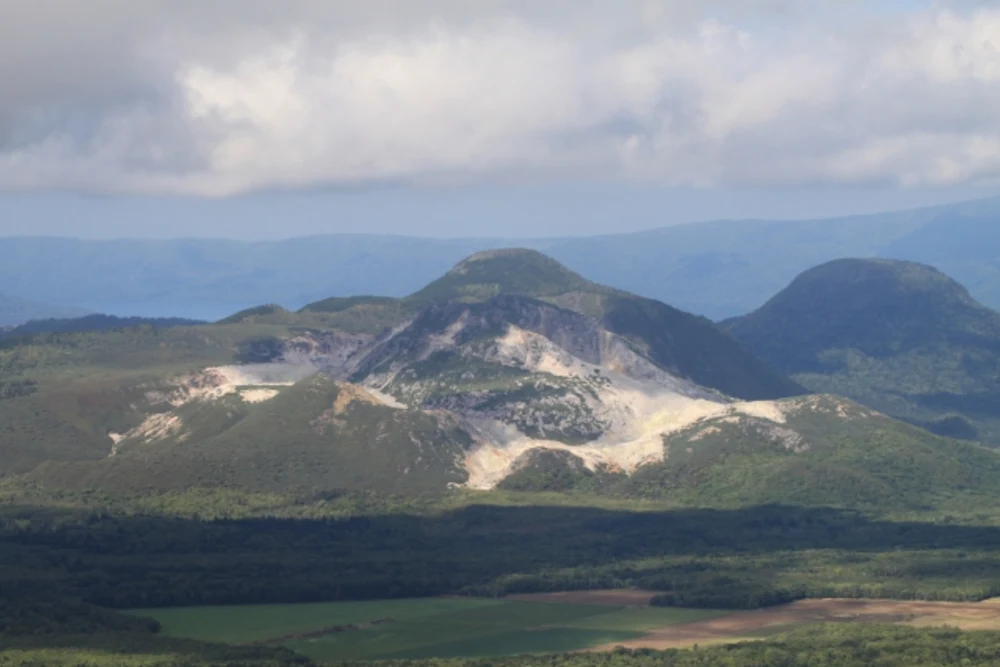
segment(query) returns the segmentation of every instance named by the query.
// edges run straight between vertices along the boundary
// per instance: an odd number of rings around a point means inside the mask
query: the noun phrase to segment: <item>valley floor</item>
[[[502,599],[464,598],[431,598],[385,601],[323,603],[295,605],[253,605],[137,610],[131,613],[158,619],[166,636],[245,645],[280,645],[319,661],[477,657],[584,650],[603,645],[617,645],[642,638],[646,633],[680,624],[690,624],[725,615],[722,611],[634,606],[647,603],[653,594],[629,591],[615,591],[577,595],[555,602],[547,595]]]
[[[967,649],[973,665],[1000,665],[1000,628],[1000,569],[1000,519],[989,511],[879,516],[844,509],[777,506],[720,509],[668,508],[615,500],[521,494],[457,495],[398,505],[391,500],[346,496],[286,508],[277,501],[216,493],[146,499],[141,506],[87,507],[76,499],[2,505],[0,522],[0,665],[295,665],[376,660],[497,660],[496,667],[517,653],[545,653],[568,665],[598,665],[619,646],[641,649],[625,662],[640,667],[654,649],[725,644],[719,651],[748,652],[785,649],[796,655],[822,645],[853,652],[866,632],[912,651],[933,652],[942,643]],[[941,659],[887,664],[966,664]],[[941,624],[971,631],[942,636]],[[692,665],[741,664],[719,653],[719,661]]]
[[[131,613],[153,617],[162,623],[164,634],[179,638],[238,644],[282,646],[319,661],[484,657],[574,651],[612,651],[620,648],[661,650],[759,640],[805,627],[831,623],[896,624],[922,628],[947,626],[967,630],[1000,630],[1000,600],[964,603],[862,599],[814,599],[750,611],[679,609],[648,606],[655,592],[629,589],[516,595],[503,599],[443,598],[285,605],[256,605],[140,610]]]

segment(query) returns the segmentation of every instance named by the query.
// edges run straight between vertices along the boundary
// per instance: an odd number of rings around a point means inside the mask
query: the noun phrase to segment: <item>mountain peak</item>
[[[854,349],[870,357],[886,358],[931,345],[964,344],[1000,330],[1000,315],[977,303],[962,285],[933,267],[913,262],[884,259],[843,259],[829,262],[805,271],[757,311],[726,323],[735,337],[767,360],[792,373],[816,370],[820,354],[830,349]]]
[[[804,272],[757,311],[725,323],[734,337],[754,353],[813,391],[838,393],[941,434],[999,443],[1000,421],[996,416],[998,400],[996,369],[1000,363],[1000,314],[978,303],[961,284],[931,266],[911,262],[880,259],[854,259],[829,262]]]
[[[520,261],[539,264],[561,265],[555,260],[541,252],[530,248],[510,247],[485,250],[473,254],[456,264],[452,271],[462,272],[466,271],[469,265],[481,262],[510,261]]]
[[[458,263],[445,275],[409,297],[412,302],[428,302],[455,299],[470,301],[481,301],[500,294],[515,294],[534,297],[549,296],[585,289],[593,290],[596,286],[553,259],[535,250],[520,248],[506,248],[480,252],[472,255]]]
[[[870,298],[883,298],[887,296],[898,297],[906,294],[923,298],[960,301],[970,304],[974,303],[966,288],[948,276],[932,266],[909,261],[874,258],[870,259],[839,259],[824,263],[799,275],[791,284],[786,292],[791,290],[814,289],[821,286],[829,289],[848,290],[859,297],[866,295]]]

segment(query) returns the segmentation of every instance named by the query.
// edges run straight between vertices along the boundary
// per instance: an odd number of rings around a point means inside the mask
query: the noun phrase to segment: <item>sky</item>
[[[716,218],[813,218],[905,208],[1000,195],[1000,3],[963,0],[431,0],[92,0],[0,0],[0,235],[276,238],[316,233],[365,232],[442,236],[543,236],[608,233]]]

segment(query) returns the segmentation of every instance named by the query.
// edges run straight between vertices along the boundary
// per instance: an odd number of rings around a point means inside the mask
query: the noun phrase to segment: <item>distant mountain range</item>
[[[78,317],[32,319],[20,325],[11,327],[4,331],[0,331],[0,337],[16,337],[42,333],[62,333],[102,331],[143,326],[158,328],[166,328],[180,326],[191,326],[206,323],[199,320],[179,318],[156,318],[126,317],[98,314],[91,314]]]
[[[535,250],[484,251],[464,259],[443,276],[405,298],[334,298],[317,301],[295,312],[271,305],[246,309],[217,324],[167,328],[144,326],[85,332],[51,332],[0,340],[0,423],[0,484],[63,492],[138,495],[206,489],[309,495],[355,490],[407,495],[443,492],[452,487],[593,494],[627,498],[653,498],[698,506],[771,503],[891,508],[942,507],[974,497],[1000,500],[1000,458],[980,446],[939,437],[834,395],[804,395],[801,386],[757,359],[712,321],[588,280]]]
[[[42,303],[31,301],[0,293],[0,329],[15,326],[33,320],[55,318],[72,318],[82,316],[88,313],[87,309],[67,306],[54,306]]]
[[[640,233],[597,237],[531,240],[471,239],[439,240],[390,236],[338,235],[255,243],[218,240],[140,240],[94,241],[53,238],[0,238],[0,282],[4,292],[17,298],[120,315],[216,319],[259,303],[274,303],[293,310],[320,299],[368,294],[398,297],[415,292],[467,255],[492,248],[517,246],[537,249],[600,283],[716,319],[741,315],[757,308],[802,271],[827,261],[843,257],[904,259],[933,265],[966,285],[976,299],[995,309],[1000,306],[1000,198],[908,211],[824,220],[796,221],[720,221],[674,226]],[[24,321],[0,303],[0,324]]]

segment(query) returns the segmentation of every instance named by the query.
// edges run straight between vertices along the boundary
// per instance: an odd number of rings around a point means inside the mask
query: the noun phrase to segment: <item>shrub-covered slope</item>
[[[808,270],[756,312],[724,323],[745,346],[810,389],[846,395],[887,413],[925,425],[942,434],[1000,443],[1000,390],[997,370],[1000,365],[1000,314],[977,303],[961,285],[928,265],[889,260],[839,260]]]
[[[839,399],[812,397],[750,400],[793,393],[797,386],[759,362],[713,324],[667,306],[595,285],[536,252],[514,250],[473,255],[423,292],[401,301],[371,298],[329,299],[295,314],[276,307],[255,308],[215,325],[163,329],[144,327],[103,332],[39,334],[0,342],[0,362],[5,370],[0,401],[0,474],[45,488],[133,495],[215,489],[261,494],[322,494],[353,490],[406,495],[443,492],[452,487],[584,493],[694,505],[737,505],[772,502],[912,508],[947,505],[954,497],[1000,499],[1000,468],[989,451],[936,437]],[[395,324],[375,329],[360,314]]]

